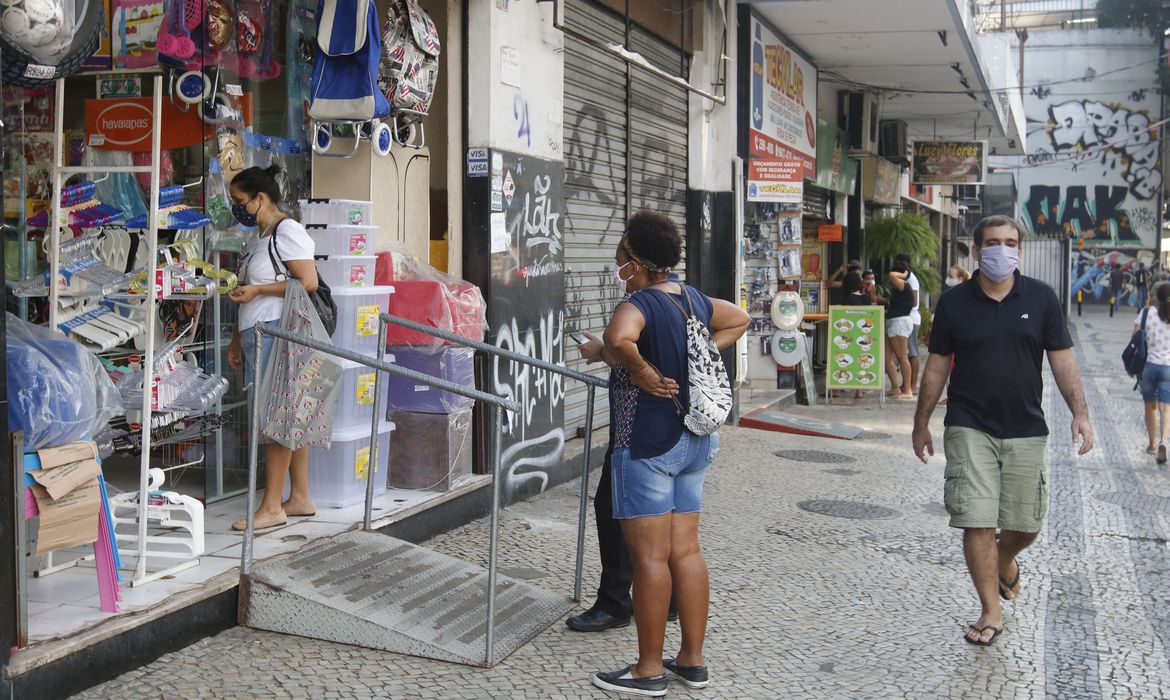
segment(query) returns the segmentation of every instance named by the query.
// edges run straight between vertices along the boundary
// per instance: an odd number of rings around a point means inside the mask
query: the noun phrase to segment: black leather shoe
[[[571,629],[582,632],[599,632],[613,628],[620,628],[629,626],[631,618],[621,618],[613,616],[597,607],[593,607],[581,614],[569,617],[566,621],[566,625]]]

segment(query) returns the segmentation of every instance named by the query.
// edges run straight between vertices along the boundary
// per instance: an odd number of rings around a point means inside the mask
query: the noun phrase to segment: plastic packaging
[[[446,491],[471,474],[472,460],[472,444],[471,435],[472,411],[468,409],[447,414],[392,412],[387,416],[402,434],[411,438],[391,441],[388,486],[392,488]],[[420,449],[419,445],[425,445],[427,449]]]
[[[357,226],[372,226],[373,222],[371,217],[372,203],[367,201],[337,199],[321,200],[309,200],[301,199],[299,203],[301,214],[301,223],[306,226],[316,225]]]
[[[6,339],[10,430],[24,430],[25,450],[34,450],[89,438],[101,431],[109,420],[124,413],[121,398],[98,359],[79,344],[54,331],[28,323],[8,313]]]
[[[460,347],[424,346],[420,347],[394,346],[387,349],[386,361],[408,369],[417,371],[461,385],[470,389],[474,389],[474,352],[472,348]],[[426,413],[450,413],[471,407],[471,399],[396,375],[386,375],[384,379],[387,386],[387,408],[393,410]]]
[[[375,286],[371,287],[336,288],[332,289],[332,296],[338,310],[337,326],[331,338],[335,345],[361,354],[373,356],[377,354],[379,315],[388,308],[388,299],[393,299],[395,288],[390,286]]]
[[[375,370],[364,365],[346,360],[340,360],[344,369],[342,375],[337,403],[337,410],[334,417],[334,432],[348,428],[364,426],[368,430],[373,414],[375,379]]]
[[[486,330],[486,305],[479,288],[468,282],[443,272],[408,254],[397,250],[378,253],[377,259],[376,284],[394,284],[395,293],[390,300],[389,313],[473,340],[482,341]],[[451,344],[447,341],[391,323],[388,329],[387,345],[433,346]]]
[[[307,232],[314,242],[316,256],[363,256],[368,254],[372,255],[373,245],[378,229],[373,226],[351,226],[330,225],[324,228],[308,227]],[[373,282],[373,275],[371,274],[371,285]]]

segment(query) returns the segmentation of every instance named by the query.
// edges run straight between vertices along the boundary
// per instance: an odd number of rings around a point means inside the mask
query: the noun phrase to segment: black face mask
[[[247,207],[252,201],[255,201],[256,196],[244,203],[233,203],[231,210],[233,215],[242,226],[249,227],[256,227],[258,222],[256,214],[248,212]]]

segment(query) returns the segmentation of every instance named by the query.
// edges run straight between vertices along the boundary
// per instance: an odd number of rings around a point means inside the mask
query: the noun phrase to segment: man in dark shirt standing
[[[1136,269],[1133,272],[1133,283],[1136,293],[1137,307],[1139,311],[1147,305],[1148,299],[1148,274],[1144,263],[1139,262]]]
[[[1110,273],[1110,291],[1111,297],[1110,302],[1115,308],[1119,308],[1122,303],[1123,281],[1123,272],[1120,265],[1115,260]]]
[[[1036,540],[1047,508],[1046,447],[1048,431],[1042,407],[1042,366],[1045,352],[1058,387],[1072,414],[1072,441],[1081,440],[1079,454],[1085,454],[1093,447],[1093,432],[1068,329],[1057,295],[1045,283],[1019,274],[1020,230],[1012,218],[992,215],[979,223],[973,234],[979,269],[973,278],[940,297],[933,321],[928,360],[914,422],[913,449],[924,464],[934,451],[929,419],[950,373],[944,444],[946,459],[944,499],[952,527],[964,529],[964,556],[983,609],[980,618],[966,628],[965,639],[972,644],[991,645],[1003,630],[1000,596],[1009,601],[1020,595],[1020,570],[1015,557]]]

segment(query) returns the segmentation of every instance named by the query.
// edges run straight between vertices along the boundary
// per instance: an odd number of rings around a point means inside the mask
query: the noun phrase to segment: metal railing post
[[[253,378],[251,404],[251,426],[249,440],[249,461],[246,524],[241,552],[241,573],[246,576],[251,574],[254,531],[253,532],[256,495],[260,422],[259,409],[259,387],[261,366],[263,335],[259,325],[254,327],[255,340],[254,345]]]
[[[573,599],[575,603],[581,601],[585,534],[587,514],[588,494],[588,479],[590,463],[594,413],[595,386],[587,384],[586,422],[584,440],[584,449],[582,459],[578,531]]]
[[[487,608],[485,652],[485,665],[491,667],[494,663],[494,621],[496,601],[497,556],[498,546],[498,525],[500,502],[500,463],[502,451],[503,425],[503,409],[497,405],[493,410],[495,429],[493,440],[493,455],[491,467],[492,475],[492,498],[490,514],[489,552],[487,594]]]
[[[365,498],[363,525],[364,530],[371,530],[372,520],[372,505],[375,487],[375,479],[378,460],[379,428],[381,421],[381,372],[375,369],[373,413],[372,421],[368,463],[366,476],[367,480]],[[378,362],[384,362],[387,331],[387,324],[380,319],[378,338]],[[381,477],[388,478],[388,474]]]

